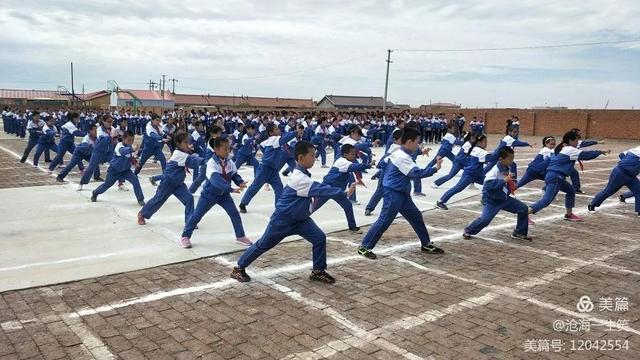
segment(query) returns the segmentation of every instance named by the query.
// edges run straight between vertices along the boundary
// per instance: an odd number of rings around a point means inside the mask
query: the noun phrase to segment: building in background
[[[321,109],[336,109],[353,110],[360,109],[381,110],[383,109],[384,97],[363,96],[352,96],[330,95],[326,95],[318,102],[317,107]],[[393,108],[394,104],[387,101],[387,108]]]
[[[110,93],[110,107],[143,108],[158,108],[173,109],[175,105],[175,100],[173,94],[167,90],[163,92],[158,90],[141,90],[119,89]]]
[[[296,109],[313,108],[315,105],[312,99],[281,98],[277,97],[274,98],[268,97],[231,96],[213,95],[208,94],[204,95],[175,94],[175,104],[179,107],[205,107],[228,108],[258,108],[281,109]]]
[[[450,110],[461,109],[461,104],[442,102],[437,102],[435,103],[431,103],[427,105],[421,105],[419,110],[423,110],[427,111],[435,109],[439,111],[446,110]]]
[[[72,100],[72,95],[65,91],[39,90],[2,89],[0,89],[0,104],[6,106],[19,106],[42,107],[66,106],[70,104]]]

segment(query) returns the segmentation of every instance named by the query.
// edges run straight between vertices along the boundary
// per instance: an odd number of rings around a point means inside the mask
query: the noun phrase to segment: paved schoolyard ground
[[[431,210],[423,212],[433,240],[447,250],[445,256],[423,256],[411,227],[400,218],[383,237],[377,249],[379,260],[367,260],[354,252],[362,236],[339,231],[328,234],[329,271],[338,279],[332,286],[308,282],[310,247],[305,241],[285,242],[257,261],[249,271],[255,281],[242,285],[227,277],[239,252],[72,282],[0,293],[0,359],[62,358],[133,359],[248,358],[421,359],[538,359],[637,359],[640,347],[640,238],[640,220],[635,215],[633,204],[620,204],[615,198],[608,201],[594,214],[586,214],[586,203],[602,188],[617,157],[613,155],[587,163],[582,175],[584,195],[577,196],[576,212],[586,217],[583,223],[562,222],[563,195],[534,218],[537,224],[530,229],[534,242],[517,241],[508,238],[516,219],[510,214],[503,213],[474,240],[461,240],[462,230],[481,210],[477,194],[452,204],[449,211]],[[516,192],[522,201],[535,201],[541,196],[540,181]],[[2,235],[3,249],[29,241],[28,236],[15,237],[5,231]],[[521,171],[537,149],[517,151]],[[627,142],[611,142],[603,147],[619,151],[635,145]],[[420,201],[430,208],[435,193],[427,179],[424,187],[431,197]],[[100,242],[119,241],[103,231]],[[19,225],[42,227],[42,219]],[[132,196],[115,192],[111,201]],[[92,208],[81,208],[82,215],[97,211]],[[171,217],[171,211],[157,215]]]

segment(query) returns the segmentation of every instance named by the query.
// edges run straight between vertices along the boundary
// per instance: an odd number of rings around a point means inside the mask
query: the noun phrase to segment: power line
[[[608,45],[625,43],[640,42],[640,38],[638,39],[634,39],[614,41],[589,42],[579,43],[557,44],[532,46],[510,47],[482,48],[452,49],[393,49],[394,51],[409,52],[468,52],[491,51],[501,51],[524,50],[547,49],[559,48],[582,47],[589,46]]]

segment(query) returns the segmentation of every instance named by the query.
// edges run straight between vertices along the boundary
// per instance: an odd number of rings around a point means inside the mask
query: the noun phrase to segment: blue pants
[[[376,207],[380,200],[382,200],[383,196],[383,189],[384,172],[382,171],[381,170],[378,180],[377,186],[375,191],[372,195],[368,203],[365,208],[365,210],[371,211],[375,210]]]
[[[596,207],[601,205],[603,201],[614,194],[624,186],[627,186],[631,192],[636,198],[635,207],[636,212],[640,213],[640,201],[638,201],[640,194],[640,180],[634,176],[629,176],[626,172],[622,171],[615,167],[610,174],[609,180],[605,188],[596,195],[590,204]]]
[[[472,223],[465,228],[465,232],[472,235],[479,233],[484,228],[492,221],[500,210],[503,210],[512,213],[517,214],[517,222],[515,232],[516,234],[527,235],[528,233],[528,206],[519,200],[509,196],[506,201],[501,202],[497,202],[493,200],[485,200],[482,213],[479,218],[475,219]]]
[[[392,223],[399,212],[409,223],[420,239],[422,246],[426,246],[431,242],[421,213],[412,200],[410,194],[396,191],[389,188],[384,188],[383,202],[383,206],[379,217],[366,234],[362,241],[362,246],[370,250],[374,248],[382,235]]]
[[[295,159],[291,157],[286,159],[284,166],[286,165],[286,169],[284,171],[285,175],[286,174],[292,173],[296,166],[296,164]]]
[[[542,198],[531,206],[534,214],[550,205],[560,190],[566,193],[565,198],[565,208],[573,208],[575,205],[575,191],[572,185],[568,183],[562,175],[558,175],[551,178],[545,179],[545,192]]]
[[[39,159],[43,152],[47,151],[51,151],[56,152],[58,148],[56,144],[54,143],[47,143],[43,144],[39,143],[36,146],[36,148],[33,161],[33,166],[37,166],[39,162]]]
[[[629,191],[622,194],[622,195],[624,199],[626,199],[634,197],[634,196],[633,192]]]
[[[444,193],[440,199],[440,201],[446,204],[450,198],[466,189],[466,187],[475,182],[481,185],[483,180],[480,176],[476,175],[469,175],[464,172],[458,183]]]
[[[456,176],[463,167],[458,161],[453,161],[452,167],[449,173],[448,174],[437,179],[434,182],[438,187],[451,179]]]
[[[348,223],[348,227],[351,229],[356,227],[356,223],[352,204],[347,197],[345,193],[342,193],[331,198],[333,200],[341,206],[345,213],[346,218]],[[330,198],[323,197],[318,199],[317,201],[313,203],[313,212],[314,212],[321,208]]]
[[[196,192],[201,185],[206,179],[206,162],[203,162],[200,166],[194,169],[193,175],[193,179],[192,183],[189,188],[189,190],[192,194]]]
[[[58,150],[57,148],[56,157],[52,161],[49,166],[49,170],[52,171],[59,165],[63,163],[64,155],[68,152],[73,155],[73,153],[75,150],[75,144],[72,142],[60,141],[58,145]],[[84,166],[80,162],[79,169],[84,170]]]
[[[243,268],[247,267],[260,256],[275,246],[287,236],[296,235],[301,236],[312,244],[313,262],[313,270],[326,270],[326,236],[323,231],[319,228],[311,218],[307,218],[298,222],[291,222],[276,216],[272,216],[262,237],[247,249],[241,256],[238,261],[238,267]]]
[[[422,191],[422,178],[418,178],[416,179],[412,179],[413,187],[413,191],[416,193],[421,193]]]
[[[59,178],[64,179],[75,166],[84,168],[84,165],[82,165],[83,160],[90,161],[90,155],[82,155],[77,152],[74,152],[70,161],[58,175]],[[95,177],[100,177],[99,167],[94,171],[96,172]]]
[[[97,196],[105,192],[114,185],[116,181],[121,181],[125,180],[131,183],[133,187],[135,196],[138,201],[144,201],[144,196],[140,184],[138,177],[130,170],[118,173],[107,171],[107,175],[105,181],[93,191],[93,194]]]
[[[525,173],[522,178],[518,180],[517,187],[519,188],[524,186],[534,180],[544,180],[544,175],[539,174],[534,172],[527,169]]]
[[[271,185],[275,194],[274,202],[276,205],[283,189],[283,185],[279,176],[278,170],[262,165],[261,165],[258,170],[255,178],[250,185],[243,196],[240,203],[243,205],[248,205],[254,196],[256,195],[263,185],[267,183]]]
[[[214,194],[203,190],[194,211],[187,220],[182,235],[184,237],[191,237],[194,230],[203,217],[214,205],[219,204],[224,210],[230,218],[235,232],[236,238],[240,238],[246,236],[243,227],[240,215],[229,192],[222,195]]]
[[[99,174],[99,165],[104,162],[105,162],[108,155],[107,153],[97,152],[93,151],[88,164],[80,181],[80,184],[84,185],[89,183],[90,177],[95,173]],[[94,179],[98,178],[94,174]]]
[[[332,145],[334,156],[334,162],[341,156],[340,151],[340,145],[338,142],[334,142]]]
[[[29,155],[32,150],[38,143],[39,137],[29,136],[27,145],[26,146],[24,150],[23,155],[21,159],[22,162],[26,161]]]
[[[578,172],[574,167],[569,174],[571,181],[572,185],[576,191],[581,189],[581,184],[580,177]]]
[[[185,223],[193,212],[194,206],[193,195],[188,190],[185,184],[183,183],[176,184],[165,180],[160,183],[155,194],[143,207],[140,212],[144,217],[146,219],[150,219],[155,214],[171,195],[174,195],[177,199],[185,205]]]
[[[257,173],[257,169],[259,166],[259,162],[258,162],[253,154],[248,155],[242,154],[237,154],[235,161],[236,168],[239,169],[245,163],[253,167],[254,174],[254,178],[256,177]]]
[[[159,175],[155,175],[151,177],[154,181],[159,182],[161,182],[164,178],[164,174],[157,174]]]
[[[320,144],[313,144],[316,145],[316,158],[320,157],[321,159],[321,165],[326,165],[326,149],[324,143]]]
[[[139,174],[142,168],[148,159],[153,156],[160,161],[162,170],[164,170],[166,166],[166,159],[162,151],[162,147],[154,147],[152,150],[150,146],[146,146],[148,147],[143,148],[140,159],[139,165],[135,171],[135,175]]]

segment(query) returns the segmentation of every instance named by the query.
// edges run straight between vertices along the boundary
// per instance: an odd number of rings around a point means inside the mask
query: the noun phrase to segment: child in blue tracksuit
[[[155,156],[156,159],[160,161],[163,172],[166,166],[166,159],[162,150],[165,143],[165,137],[160,125],[161,121],[160,116],[154,115],[151,120],[146,124],[145,130],[146,138],[143,138],[142,150],[138,164],[135,171],[135,175],[139,174],[146,162],[151,156]]]
[[[636,213],[640,216],[640,191],[640,181],[637,177],[640,173],[640,145],[620,154],[620,160],[611,173],[606,187],[596,195],[588,206],[588,210],[594,212],[595,208],[601,205],[603,201],[617,192],[622,186],[626,186],[636,198],[635,207]],[[624,195],[620,198],[624,199]]]
[[[484,180],[482,196],[483,208],[482,214],[464,229],[463,238],[469,239],[490,224],[500,210],[502,210],[512,213],[517,214],[517,222],[516,227],[511,236],[516,239],[533,240],[528,235],[528,206],[519,200],[509,196],[515,188],[515,184],[510,172],[510,166],[514,158],[514,152],[512,148],[508,147],[502,147],[498,153],[499,159],[493,167],[486,175]]]
[[[75,137],[83,137],[87,134],[77,128],[79,119],[79,115],[76,113],[70,113],[68,116],[68,121],[60,128],[60,139],[55,157],[49,165],[49,174],[51,174],[56,167],[62,163],[66,152],[73,154],[75,147],[75,142],[74,144]],[[81,171],[85,168],[81,162],[78,167]]]
[[[134,139],[134,134],[127,130],[122,135],[122,141],[116,145],[113,156],[110,161],[110,163],[105,181],[97,188],[92,192],[91,201],[96,203],[98,195],[105,192],[119,180],[126,180],[132,184],[137,201],[140,206],[144,206],[144,196],[138,178],[131,169],[135,164],[134,150],[132,146]]]
[[[79,182],[78,191],[82,191],[83,185],[88,184],[90,178],[93,174],[96,181],[104,181],[99,176],[99,165],[104,162],[108,161],[111,155],[112,138],[111,135],[111,127],[114,119],[109,115],[104,115],[101,120],[101,124],[97,129],[97,135],[89,163],[85,169],[84,173]]]
[[[368,203],[365,208],[365,216],[370,216],[373,211],[377,206],[379,202],[383,197],[383,183],[385,171],[387,165],[389,160],[389,155],[401,148],[401,138],[403,131],[399,129],[392,133],[392,135],[394,142],[388,149],[384,156],[380,160],[376,166],[379,170],[372,176],[372,180],[375,180],[377,177],[377,186],[375,191],[372,195]]]
[[[344,144],[341,149],[342,157],[335,161],[328,173],[324,178],[322,183],[331,186],[346,189],[350,180],[351,174],[357,171],[363,171],[371,167],[372,165],[355,162],[356,156],[356,150],[354,146],[349,144]],[[353,211],[353,205],[343,192],[332,198],[344,210],[348,225],[349,230],[357,233],[360,229],[356,224],[355,217]],[[330,198],[324,198],[313,202],[313,213],[322,207]],[[351,185],[356,186],[355,183]]]
[[[411,197],[411,179],[432,176],[441,168],[442,158],[437,158],[435,167],[420,169],[412,159],[411,154],[419,148],[420,134],[418,130],[411,128],[405,128],[401,139],[402,147],[391,154],[385,172],[383,183],[384,188],[383,207],[379,217],[366,234],[358,250],[359,254],[372,260],[378,257],[372,251],[380,238],[394,220],[399,212],[410,224],[420,239],[422,251],[433,254],[440,254],[445,252],[431,242],[421,213],[414,203]]]
[[[437,158],[448,158],[453,164],[455,157],[452,151],[454,146],[459,146],[463,145],[463,139],[457,139],[451,132],[447,132],[441,139],[440,146],[436,155],[427,165],[426,168],[430,168],[434,166]],[[453,129],[449,126],[449,130]]]
[[[544,181],[546,170],[550,161],[550,157],[556,145],[556,139],[552,136],[547,136],[542,139],[543,147],[532,161],[528,165],[525,174],[518,180],[517,187],[519,188],[524,186],[534,180],[542,180]]]
[[[593,146],[599,144],[604,144],[604,141],[591,140],[587,139],[588,140],[582,140],[582,134],[580,129],[575,128],[571,130],[578,134],[579,138],[577,148],[579,149],[588,147]],[[577,193],[582,194],[583,192],[581,189],[581,183],[579,173],[575,168],[570,172],[570,177],[572,185]],[[582,169],[582,165],[580,162],[580,166]]]
[[[469,132],[464,137],[464,142],[462,146],[454,145],[451,151],[454,156],[454,160],[452,162],[452,167],[447,175],[441,177],[435,180],[432,186],[433,188],[437,188],[445,183],[457,175],[459,171],[465,167],[465,161],[468,155],[471,148],[475,142],[477,136]]]
[[[507,147],[511,148],[520,147],[529,147],[533,148],[534,143],[533,146],[527,142],[519,140],[518,137],[518,127],[512,126],[508,129],[508,134],[502,139],[497,147],[494,151],[495,154],[499,154],[498,153],[502,147]],[[517,164],[513,161],[510,166],[513,179],[517,181]],[[497,162],[493,161],[488,163],[485,167],[484,171],[485,175]]]
[[[206,140],[204,143],[204,149],[201,148],[203,145],[193,142],[194,134],[197,131],[195,130],[190,134],[190,139],[192,150],[202,158],[203,162],[200,167],[194,170],[190,187],[189,185],[189,190],[192,194],[195,193],[206,179],[206,162],[213,157],[214,151],[211,147],[206,144]],[[209,140],[213,139],[222,138],[222,128],[216,125],[212,125],[209,129]],[[154,176],[150,180],[155,187],[155,181],[161,180],[162,177]],[[204,135],[199,135],[198,140],[204,141]]]
[[[313,269],[309,280],[322,282],[331,284],[335,282],[334,278],[326,272],[326,236],[311,218],[312,198],[332,198],[343,192],[343,189],[320,183],[312,180],[308,169],[312,168],[315,161],[315,154],[314,147],[310,142],[302,141],[297,143],[295,150],[297,166],[290,177],[290,181],[283,191],[282,195],[278,200],[273,214],[262,237],[252,245],[242,254],[233,270],[231,277],[241,282],[246,282],[251,280],[245,269],[260,256],[275,246],[287,236],[298,235],[304,238],[312,244],[313,260]],[[347,192],[355,190],[351,186]]]
[[[50,151],[57,152],[57,145],[55,142],[55,137],[59,135],[55,124],[55,119],[51,116],[46,119],[46,123],[42,130],[42,135],[38,138],[38,142],[36,148],[33,160],[33,166],[38,168],[39,159],[42,154],[45,150]]]
[[[321,168],[327,168],[326,161],[326,143],[328,135],[327,124],[327,120],[323,117],[315,130],[314,134],[311,138],[311,142],[316,148],[316,157],[321,157]]]
[[[253,167],[254,177],[255,179],[259,165],[259,161],[255,158],[256,150],[256,144],[255,125],[251,124],[246,124],[245,129],[246,133],[242,136],[235,158],[235,163],[236,169],[240,169],[242,165],[246,164]]]
[[[296,165],[295,158],[295,146],[297,142],[301,141],[304,134],[304,125],[297,125],[296,137],[291,140],[283,145],[282,159],[280,169],[286,165],[286,169],[282,171],[282,175],[286,177],[294,170]]]
[[[195,154],[190,154],[189,134],[183,131],[175,132],[173,141],[176,147],[164,170],[162,180],[155,194],[138,213],[137,220],[139,225],[146,225],[145,219],[149,219],[154,215],[172,194],[174,196],[185,205],[185,223],[192,213],[194,208],[193,197],[184,182],[186,177],[186,167],[193,168],[200,165],[204,160]]]
[[[38,141],[43,132],[42,130],[46,124],[44,120],[40,119],[40,114],[36,111],[26,125],[26,129],[29,134],[27,146],[25,148],[22,156],[20,162],[23,163],[26,161],[29,155],[32,150],[38,143]]]
[[[242,189],[246,188],[246,184],[237,172],[235,165],[229,156],[231,149],[229,140],[225,138],[218,138],[209,140],[209,147],[214,149],[215,154],[206,162],[206,179],[199,199],[194,211],[187,220],[182,234],[181,245],[185,248],[191,248],[191,243],[190,239],[194,230],[205,214],[216,204],[220,205],[225,211],[230,218],[236,235],[236,242],[243,245],[248,246],[252,244],[250,240],[246,237],[240,215],[230,194],[233,193],[240,193]],[[232,188],[232,182],[236,184],[239,188]]]
[[[476,143],[470,148],[469,153],[464,162],[464,168],[462,176],[457,184],[444,193],[436,203],[437,208],[444,210],[449,210],[446,204],[450,198],[466,189],[470,185],[475,183],[480,184],[484,183],[483,167],[486,162],[496,162],[498,157],[497,153],[488,154],[486,150],[487,142],[487,138],[485,135],[481,135],[476,139]]]
[[[577,160],[588,160],[596,158],[601,155],[610,153],[610,150],[604,151],[583,151],[576,148],[580,136],[576,132],[570,131],[563,135],[562,143],[556,146],[550,160],[545,176],[545,192],[542,198],[530,206],[529,213],[535,214],[546,207],[551,204],[558,192],[562,191],[566,193],[565,201],[566,213],[564,219],[573,222],[582,221],[582,219],[571,211],[575,204],[575,191],[572,185],[567,182],[566,178],[574,167]]]
[[[274,203],[277,203],[283,189],[282,183],[279,175],[279,170],[282,166],[281,160],[282,146],[289,141],[293,139],[296,135],[295,131],[288,132],[281,136],[280,130],[275,124],[271,123],[266,126],[266,131],[269,137],[260,144],[263,154],[262,160],[255,178],[243,196],[239,205],[240,213],[246,213],[246,207],[264,184],[270,184],[274,191],[275,195]]]
[[[64,182],[64,179],[72,169],[76,166],[81,167],[83,160],[89,162],[90,160],[94,145],[96,141],[97,131],[96,125],[92,124],[88,126],[87,133],[84,137],[80,144],[78,144],[75,148],[70,161],[61,172],[57,175],[56,180],[59,182]],[[97,175],[99,176],[99,172]]]

